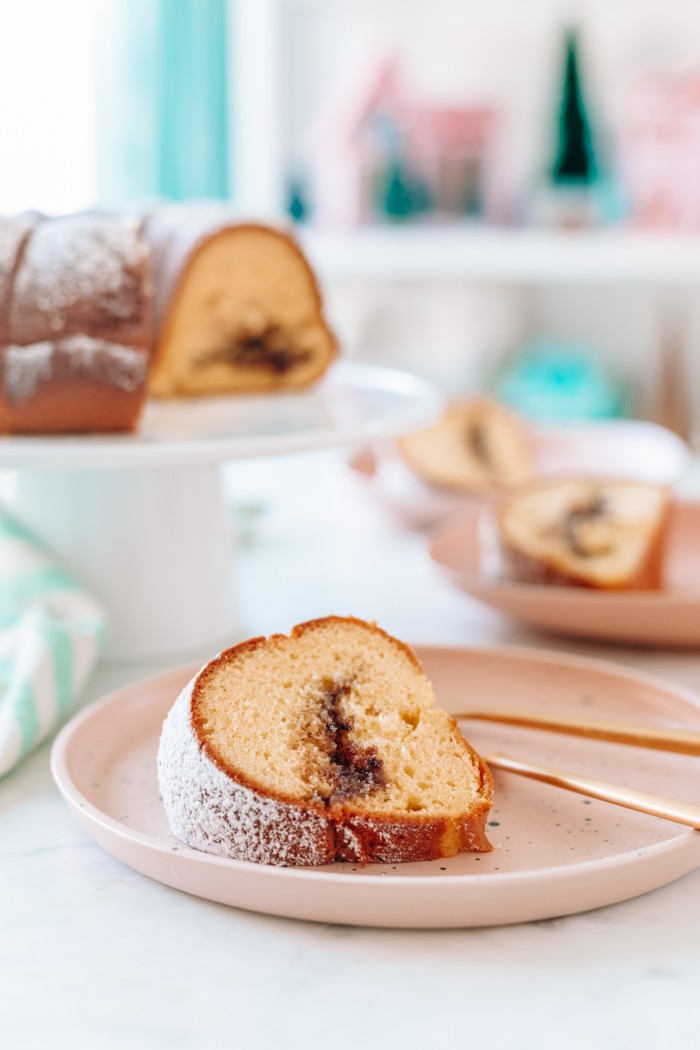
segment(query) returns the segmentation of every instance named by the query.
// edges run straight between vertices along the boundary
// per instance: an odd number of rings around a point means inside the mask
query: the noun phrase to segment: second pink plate
[[[511,582],[494,577],[489,571],[480,538],[480,508],[464,511],[442,523],[428,541],[430,556],[453,584],[469,595],[519,621],[551,632],[592,639],[667,647],[700,648],[700,503],[675,503],[666,547],[663,588],[658,591],[618,592],[614,593],[570,587],[539,586]]]
[[[195,668],[189,667],[128,686],[85,709],[57,736],[52,755],[52,770],[58,787],[85,831],[118,860],[167,886],[217,902],[274,915],[332,923],[395,927],[460,927],[512,923],[574,913],[627,899],[664,885],[700,865],[700,834],[692,829],[496,771],[494,802],[487,831],[495,849],[489,854],[469,854],[420,864],[355,866],[337,863],[323,868],[276,868],[216,857],[191,849],[170,835],[157,787],[156,754],[163,717]],[[669,723],[700,729],[700,713],[691,695],[657,680],[600,662],[518,649],[416,648],[441,705],[454,712],[474,704],[480,709],[522,705],[526,710]],[[698,759],[476,722],[467,725],[467,736],[484,755],[496,750],[691,802],[697,796]]]

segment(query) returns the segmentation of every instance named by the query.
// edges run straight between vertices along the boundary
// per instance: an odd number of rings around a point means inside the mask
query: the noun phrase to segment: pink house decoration
[[[345,87],[330,95],[311,125],[306,142],[307,163],[310,176],[310,192],[314,221],[323,226],[347,227],[385,220],[392,215],[392,188],[386,181],[394,179],[399,197],[393,200],[402,207],[393,212],[394,217],[444,219],[482,217],[497,222],[499,208],[495,191],[494,162],[498,123],[496,111],[488,106],[438,107],[426,105],[409,89],[396,59],[381,54]]]

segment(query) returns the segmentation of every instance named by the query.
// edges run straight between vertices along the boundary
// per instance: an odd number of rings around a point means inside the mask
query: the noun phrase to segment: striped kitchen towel
[[[65,722],[74,709],[76,701],[98,659],[105,633],[105,616],[99,605],[59,566],[51,555],[17,523],[0,512],[0,778]]]

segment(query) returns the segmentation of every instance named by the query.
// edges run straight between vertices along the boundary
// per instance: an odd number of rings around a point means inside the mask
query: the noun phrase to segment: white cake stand
[[[239,626],[235,595],[235,539],[222,492],[220,464],[238,459],[352,445],[397,435],[433,417],[440,406],[436,393],[423,381],[396,371],[342,361],[312,390],[294,394],[149,403],[137,434],[54,437],[12,437],[0,440],[0,470],[13,472],[4,478],[4,501],[9,511],[59,556],[70,570],[105,604],[110,621],[107,655],[121,660],[196,655],[233,638]]]

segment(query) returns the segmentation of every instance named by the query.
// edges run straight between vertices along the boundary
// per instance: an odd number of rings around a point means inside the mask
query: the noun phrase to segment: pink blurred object
[[[311,177],[315,221],[325,226],[354,226],[376,219],[372,204],[373,190],[389,159],[399,157],[412,175],[429,187],[435,212],[439,215],[465,215],[470,200],[477,200],[484,211],[493,208],[484,190],[488,189],[497,121],[496,111],[488,106],[440,107],[428,106],[410,90],[397,59],[380,51],[371,61],[365,57],[361,68],[352,73],[335,91],[331,91],[311,124],[306,141]]]
[[[658,74],[648,74],[635,81],[628,90],[623,106],[619,133],[621,174],[630,197],[633,223],[647,227],[696,230],[700,227],[700,72],[680,77]]]
[[[497,121],[495,111],[489,107],[437,108],[424,107],[417,110],[413,126],[409,129],[408,146],[410,156],[433,190],[436,210],[448,214],[457,214],[465,211],[465,192],[483,193]],[[483,207],[487,203],[484,194]]]
[[[306,145],[311,175],[314,217],[319,224],[330,226],[356,226],[365,220],[364,203],[367,172],[376,166],[374,155],[377,147],[368,131],[373,115],[382,112],[400,124],[409,123],[413,104],[402,82],[397,59],[381,54],[366,60],[327,96],[309,129]]]

